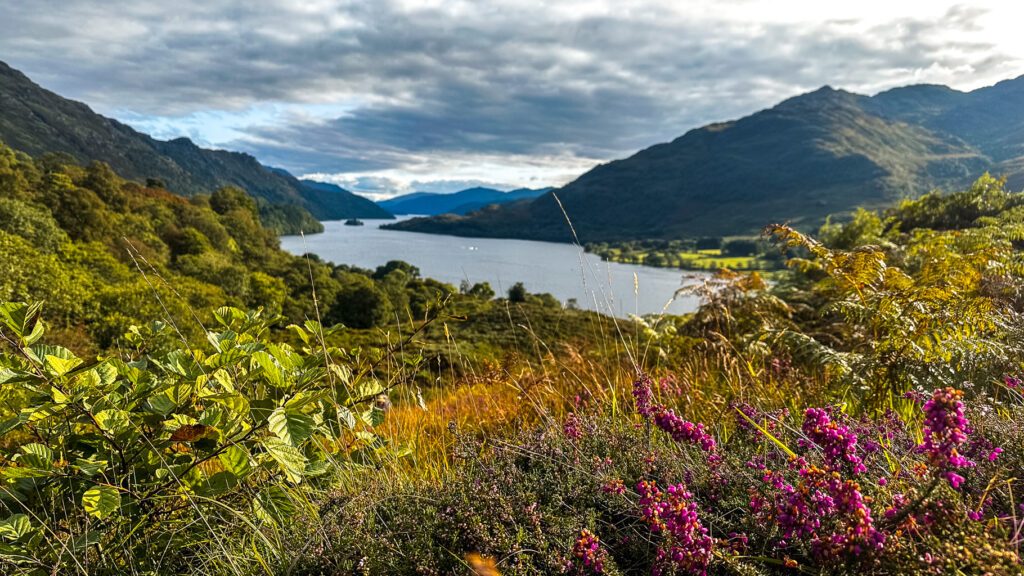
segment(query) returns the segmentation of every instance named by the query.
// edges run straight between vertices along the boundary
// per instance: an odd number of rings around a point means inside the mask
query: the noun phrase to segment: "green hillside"
[[[936,86],[912,86],[868,97],[826,87],[785,101],[776,106],[741,119],[698,128],[673,141],[648,148],[628,158],[598,166],[566,186],[536,200],[473,212],[464,217],[448,216],[405,221],[391,226],[398,229],[472,236],[511,237],[570,242],[572,234],[554,195],[560,200],[582,242],[752,234],[768,222],[786,222],[805,227],[817,227],[829,213],[846,213],[858,206],[875,208],[935,189],[960,187],[987,171],[1008,175],[1011,188],[1021,182],[1024,136],[1024,80],[1019,79],[969,93]]]
[[[97,114],[84,104],[63,98],[38,86],[21,73],[0,62],[0,140],[13,148],[34,156],[64,152],[83,164],[96,160],[108,163],[115,172],[127,179],[141,182],[160,180],[171,191],[186,196],[209,192],[224,186],[237,186],[270,204],[292,204],[300,206],[320,220],[354,217],[373,217],[386,218],[391,216],[370,201],[340,189],[330,194],[307,187],[289,174],[267,169],[249,154],[200,148],[185,137],[163,142],[141,133],[117,121]]]

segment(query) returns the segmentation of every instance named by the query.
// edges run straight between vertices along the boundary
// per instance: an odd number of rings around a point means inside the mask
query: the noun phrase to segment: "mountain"
[[[857,206],[879,207],[935,189],[949,189],[967,184],[986,171],[1007,175],[1010,187],[1024,187],[1024,81],[1023,77],[970,92],[960,92],[943,86],[921,85],[898,88],[869,97],[827,87],[786,100],[771,108],[734,121],[717,123],[695,129],[672,141],[647,148],[630,157],[598,166],[567,185],[533,200],[488,208],[462,216],[449,215],[408,220],[388,226],[397,229],[474,236],[507,237],[573,241],[566,214],[582,242],[752,234],[770,222],[788,222],[806,230],[814,230],[828,214],[848,212]]]
[[[449,194],[421,192],[415,192],[376,203],[382,208],[394,214],[409,214],[426,215],[455,214],[462,215],[491,204],[502,204],[526,198],[535,198],[550,190],[550,188],[537,189],[521,188],[507,192],[481,187],[476,187]]]
[[[50,153],[67,153],[82,163],[98,160],[105,162],[122,177],[145,182],[148,178],[162,180],[169,190],[185,196],[211,192],[220,187],[231,185],[243,188],[251,195],[273,204],[293,204],[301,206],[321,220],[355,217],[391,217],[370,201],[339,188],[327,191],[307,186],[286,172],[268,169],[249,154],[201,148],[185,137],[162,142],[115,120],[96,114],[86,104],[66,99],[37,85],[20,72],[0,61],[0,142],[35,157]]]

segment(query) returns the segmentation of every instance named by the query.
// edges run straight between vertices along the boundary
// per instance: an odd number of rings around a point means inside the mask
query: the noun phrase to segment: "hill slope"
[[[556,192],[582,242],[689,236],[751,234],[771,221],[786,222],[812,230],[830,213],[845,213],[857,206],[877,207],[934,189],[964,185],[988,170],[1010,176],[1010,186],[1024,182],[1024,78],[967,93],[937,86],[911,86],[868,97],[825,87],[736,121],[714,124],[696,129],[671,142],[650,147],[630,157],[596,167]],[[572,241],[571,232],[552,192],[533,201],[488,208],[462,217],[450,216],[408,220],[391,226],[397,229],[475,236],[511,237],[563,241]]]
[[[411,214],[426,215],[455,214],[462,215],[491,204],[503,204],[526,198],[535,198],[550,190],[550,188],[538,189],[523,188],[507,192],[483,187],[476,187],[449,194],[417,192],[378,202],[379,206],[394,214]]]
[[[305,186],[290,174],[268,169],[250,155],[231,151],[202,149],[186,138],[164,141],[155,139],[115,120],[96,114],[86,104],[66,99],[37,85],[20,72],[0,62],[0,140],[15,149],[36,156],[54,152],[68,153],[82,163],[96,160],[107,162],[119,175],[132,180],[145,181],[148,177],[163,180],[171,191],[187,196],[209,192],[227,185],[239,186],[254,196],[276,204],[295,204],[303,207],[320,219],[335,219],[351,217],[390,217],[370,201],[340,189],[327,192]]]

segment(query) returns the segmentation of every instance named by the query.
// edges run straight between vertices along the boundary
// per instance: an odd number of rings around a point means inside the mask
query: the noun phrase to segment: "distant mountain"
[[[35,156],[51,153],[67,153],[83,163],[95,160],[106,162],[120,175],[129,179],[144,181],[150,178],[162,180],[170,191],[187,196],[204,193],[229,185],[241,187],[251,195],[275,204],[294,204],[304,208],[321,220],[354,217],[391,217],[370,201],[339,188],[328,191],[307,187],[287,172],[268,169],[250,155],[231,151],[202,149],[186,138],[163,141],[155,139],[115,120],[96,114],[86,104],[66,99],[37,85],[20,72],[0,61],[0,141],[13,148]]]
[[[770,222],[789,222],[805,230],[814,230],[828,214],[847,212],[857,206],[878,207],[931,190],[963,186],[987,171],[1008,177],[1011,188],[1024,186],[1024,81],[1023,77],[967,93],[940,86],[922,85],[899,88],[868,97],[826,87],[787,100],[774,107],[735,121],[712,124],[689,132],[672,142],[655,145],[630,157],[598,166],[564,187],[533,200],[484,209],[467,215],[412,219],[389,226],[398,229],[473,236],[510,237],[571,242],[572,234],[554,197],[556,193],[582,242],[648,238],[751,234]]]
[[[547,192],[550,188],[535,189],[523,188],[507,192],[481,187],[476,187],[449,194],[420,192],[416,192],[382,201],[376,203],[382,208],[394,214],[438,215],[443,214],[465,214],[491,204],[503,204],[526,198],[535,198]]]

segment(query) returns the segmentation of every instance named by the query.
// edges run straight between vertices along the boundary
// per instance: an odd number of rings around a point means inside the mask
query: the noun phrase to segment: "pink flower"
[[[958,488],[965,478],[949,470],[976,465],[959,453],[958,448],[968,439],[969,422],[964,414],[964,406],[960,399],[962,392],[949,387],[942,389],[935,389],[931,399],[922,407],[925,414],[924,429],[924,442],[918,446],[918,451],[927,455],[930,464],[942,473],[939,475],[949,481],[951,487]]]

